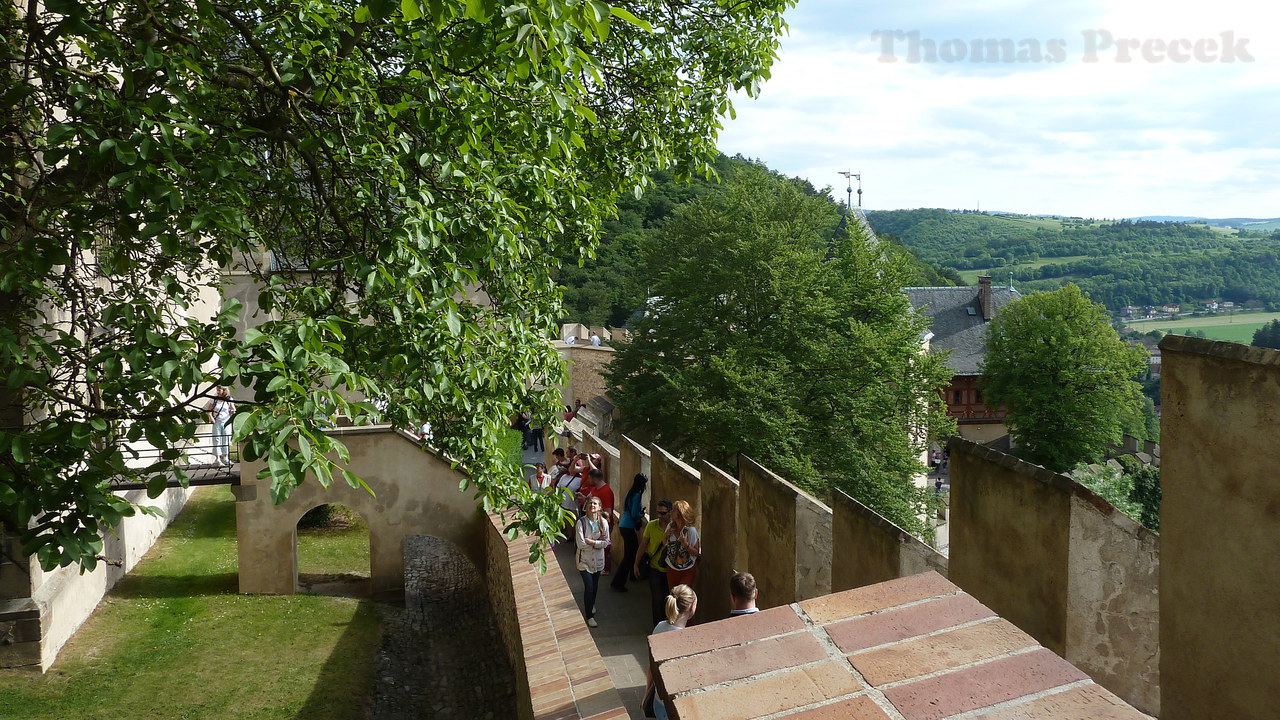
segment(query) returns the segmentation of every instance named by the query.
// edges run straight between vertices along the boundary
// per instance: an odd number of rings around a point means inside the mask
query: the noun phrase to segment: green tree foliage
[[[1123,470],[1108,465],[1092,470],[1083,465],[1077,466],[1072,475],[1075,479],[1145,527],[1158,533],[1160,528],[1160,508],[1162,497],[1160,482],[1160,471],[1158,467],[1144,465],[1132,456],[1122,456],[1118,458]]]
[[[991,403],[1007,407],[1010,432],[1024,457],[1058,472],[1080,463],[1097,459],[1107,445],[1119,442],[1123,430],[1143,427],[1141,386],[1132,379],[1145,370],[1147,354],[1143,348],[1122,341],[1110,325],[1104,307],[1092,301],[1074,284],[1056,290],[1026,296],[1005,306],[988,327],[986,355],[980,367],[984,391]]]
[[[652,174],[650,187],[639,197],[624,195],[618,199],[616,216],[604,220],[599,247],[594,257],[563,256],[554,268],[553,276],[564,288],[564,321],[620,327],[643,306],[645,291],[641,277],[641,247],[646,237],[656,232],[679,206],[698,196],[717,183],[700,174],[681,180],[675,172],[663,170]],[[738,167],[749,164],[747,160],[719,155],[713,166],[715,178],[730,178]]]
[[[697,456],[732,467],[743,453],[817,494],[837,486],[904,527],[918,532],[925,499],[910,478],[923,470],[918,457],[925,437],[949,430],[937,392],[951,377],[941,358],[921,354],[920,338],[927,322],[911,312],[901,288],[909,276],[901,260],[859,234],[838,236],[839,208],[819,191],[752,167],[681,207],[643,249],[645,279],[651,293],[647,313],[634,324],[632,342],[620,348],[609,374],[625,429],[687,456]]]
[[[642,308],[646,293],[641,250],[648,237],[658,232],[680,206],[697,198],[720,183],[729,181],[739,172],[763,164],[740,156],[728,157],[721,154],[711,167],[715,171],[709,178],[698,175],[685,179],[670,171],[659,171],[651,176],[652,183],[640,198],[625,194],[617,204],[617,217],[605,219],[600,245],[595,258],[565,256],[556,264],[553,275],[564,287],[565,321],[619,327]],[[955,271],[948,268],[940,270],[919,259],[895,237],[881,236],[884,251],[897,253],[911,275],[908,284],[918,286],[951,286],[964,284]],[[797,178],[796,182],[808,187],[810,194],[821,194],[806,182]]]
[[[1255,331],[1251,344],[1255,346],[1276,349],[1280,349],[1280,320],[1274,320],[1267,323]]]
[[[555,381],[561,371],[545,340],[560,314],[558,289],[535,263],[550,257],[591,253],[599,225],[621,192],[640,191],[650,172],[674,165],[681,174],[704,170],[731,91],[754,92],[774,59],[786,0],[727,5],[716,0],[629,0],[612,6],[599,0],[337,2],[54,0],[0,5],[0,93],[5,111],[0,142],[0,363],[6,383],[0,398],[0,513],[44,566],[96,563],[103,531],[137,509],[106,490],[113,477],[142,477],[156,493],[174,469],[215,382],[244,388],[234,426],[246,460],[263,459],[278,500],[308,475],[362,484],[327,456],[346,450],[321,430],[333,410],[363,422],[373,409],[358,397],[385,397],[390,421],[411,427],[430,420],[439,449],[461,464],[484,507],[520,506],[509,530],[548,534],[561,523],[555,499],[529,494],[499,450],[498,435],[534,377]],[[201,298],[218,297],[223,268],[246,270],[264,316],[248,320],[233,300],[212,317],[191,317]],[[142,444],[160,449],[159,459],[132,462],[127,447]],[[467,301],[467,289],[484,292],[484,301]]]

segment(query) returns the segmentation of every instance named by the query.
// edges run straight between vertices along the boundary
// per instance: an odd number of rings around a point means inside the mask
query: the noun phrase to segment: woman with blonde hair
[[[697,610],[697,595],[689,585],[681,584],[671,588],[665,602],[666,619],[658,623],[651,634],[657,634],[685,629]],[[651,666],[647,681],[644,703],[646,710],[651,702],[655,717],[666,720],[668,715],[661,698],[656,695],[656,688],[653,678],[653,670]]]
[[[701,544],[700,535],[696,527],[696,517],[687,501],[677,500],[673,505],[663,537],[664,563],[669,587],[673,588],[682,584],[692,586],[696,577],[696,564],[701,554]]]

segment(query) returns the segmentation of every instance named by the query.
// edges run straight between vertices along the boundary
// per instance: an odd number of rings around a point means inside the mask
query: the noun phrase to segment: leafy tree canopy
[[[713,175],[684,178],[668,170],[652,173],[650,186],[642,196],[623,195],[619,200],[616,217],[605,219],[600,245],[594,257],[562,257],[556,264],[552,275],[564,288],[564,322],[580,322],[592,325],[623,326],[643,305],[646,294],[641,249],[647,237],[658,232],[680,206],[691,201],[746,168],[763,167],[763,163],[737,155],[732,157],[720,155],[712,165]],[[881,234],[882,250],[898,254],[912,276],[906,283],[917,286],[947,286],[964,284],[954,270],[935,268],[916,257],[896,237]],[[807,181],[793,178],[809,195],[828,196],[830,188],[816,189]]]
[[[949,429],[937,392],[951,377],[940,357],[921,354],[921,334],[928,322],[912,313],[901,288],[908,275],[899,254],[885,252],[861,233],[839,234],[839,208],[820,192],[751,166],[683,206],[643,245],[643,277],[650,294],[647,310],[634,326],[631,344],[621,346],[609,373],[625,429],[681,453],[733,467],[743,452],[801,486],[820,494],[837,486],[904,527],[919,532],[924,498],[910,478],[923,470],[918,457],[926,436]]]
[[[1275,349],[1280,349],[1280,320],[1272,320],[1256,330],[1253,336],[1251,345]]]
[[[1008,425],[1022,456],[1059,473],[1079,463],[1098,459],[1106,445],[1118,443],[1124,430],[1143,427],[1141,385],[1132,379],[1145,369],[1147,351],[1121,340],[1109,323],[1104,307],[1090,300],[1078,287],[1070,284],[1057,290],[1025,296],[1006,305],[989,325],[985,357],[980,367],[988,400],[1008,409]]]
[[[174,1],[50,0],[31,16],[25,3],[0,5],[0,93],[6,111],[0,148],[0,365],[7,382],[0,397],[0,513],[44,566],[96,563],[103,530],[137,509],[106,489],[113,478],[142,477],[159,493],[216,382],[244,388],[234,430],[248,460],[263,458],[277,499],[310,474],[362,484],[325,456],[345,449],[321,430],[334,410],[363,422],[374,408],[351,397],[385,398],[396,424],[432,423],[439,448],[464,466],[485,507],[521,506],[510,530],[548,533],[561,522],[554,499],[530,495],[501,458],[495,436],[534,378],[555,379],[561,371],[545,342],[559,313],[559,292],[535,263],[552,256],[590,253],[602,219],[622,191],[640,190],[650,172],[672,165],[683,174],[705,169],[730,91],[754,92],[774,59],[786,0],[728,4],[713,0],[528,0],[373,0],[364,5],[317,0]],[[218,298],[227,268],[243,269],[264,316],[251,319],[231,300],[213,317],[191,317],[201,299]],[[162,450],[159,460],[133,461],[126,447],[142,443]]]

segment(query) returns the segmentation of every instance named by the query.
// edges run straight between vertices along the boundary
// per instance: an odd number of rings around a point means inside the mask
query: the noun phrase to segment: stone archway
[[[305,512],[296,526],[298,574],[297,581],[298,593],[352,597],[367,597],[371,596],[370,577],[370,549],[368,520],[353,509],[339,503],[323,503]]]
[[[350,455],[349,470],[365,479],[376,495],[351,487],[338,479],[326,490],[312,477],[295,489],[287,501],[277,506],[271,500],[270,481],[256,478],[263,462],[242,462],[242,483],[236,491],[237,528],[240,593],[294,594],[297,576],[296,527],[304,512],[324,503],[337,503],[348,506],[365,518],[369,526],[371,590],[375,595],[401,591],[404,586],[404,538],[408,535],[432,535],[454,543],[479,568],[485,567],[483,531],[485,520],[470,494],[457,490],[461,476],[448,463],[421,449],[412,437],[386,427],[331,429],[347,447]]]

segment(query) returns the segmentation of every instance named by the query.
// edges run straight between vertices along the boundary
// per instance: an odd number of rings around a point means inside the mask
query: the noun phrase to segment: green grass
[[[370,577],[369,532],[366,522],[352,509],[336,504],[328,525],[324,527],[298,530],[298,570],[300,575],[326,575],[350,579]]]
[[[1128,326],[1140,332],[1149,332],[1153,330],[1176,334],[1185,334],[1188,329],[1203,331],[1208,338],[1213,339],[1248,344],[1252,341],[1254,332],[1263,325],[1273,320],[1280,319],[1280,313],[1252,312],[1238,312],[1231,316],[1225,315],[1186,318],[1175,320],[1154,320],[1130,322]]]
[[[523,435],[519,430],[511,429],[507,429],[504,433],[500,440],[502,451],[509,461],[519,466],[523,461],[523,452],[522,448],[523,440]]]
[[[235,505],[230,493],[224,488],[199,489],[185,510],[137,568],[117,586],[64,649],[57,664],[47,674],[0,672],[0,718],[7,720],[100,720],[143,719],[276,720],[280,718],[321,718],[343,720],[366,717],[381,621],[370,601],[320,596],[245,596],[236,594]]]

